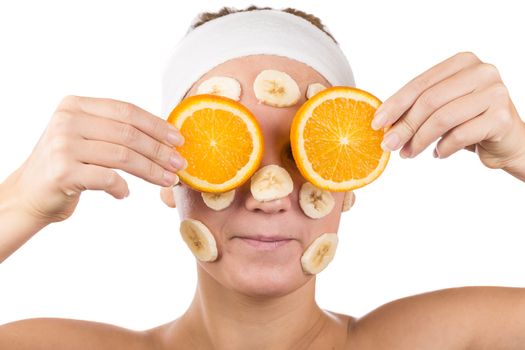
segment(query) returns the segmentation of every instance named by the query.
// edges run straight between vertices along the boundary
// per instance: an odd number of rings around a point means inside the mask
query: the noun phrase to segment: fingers
[[[185,168],[188,164],[175,149],[164,144],[158,141],[129,124],[122,123],[111,120],[82,113],[78,119],[78,127],[80,135],[89,140],[99,140],[121,145],[131,149],[161,166],[167,170],[174,172]]]
[[[485,139],[490,131],[492,124],[487,112],[460,125],[453,129],[448,133],[437,143],[435,151],[438,158],[446,158],[459,150],[471,145],[473,145]]]
[[[183,138],[177,129],[162,119],[130,103],[125,102],[112,99],[74,96],[68,96],[61,103],[60,108],[78,111],[97,116],[112,119],[119,122],[132,125],[132,126],[155,139],[168,145],[181,145]]]
[[[407,144],[405,144],[401,151],[401,156],[411,158],[416,156],[441,136],[457,126],[485,112],[490,107],[490,98],[492,95],[492,88],[488,88],[483,90],[472,93],[456,99],[435,111],[423,124]]]
[[[139,177],[151,183],[163,186],[169,186],[178,182],[178,177],[174,172],[176,168],[173,167],[174,171],[168,171],[156,163],[137,152],[127,147],[120,145],[104,141],[92,140],[81,140],[74,148],[75,157],[80,161],[84,163],[97,165],[109,168],[117,168]]]
[[[104,167],[91,164],[81,164],[79,170],[72,173],[72,182],[81,187],[79,191],[88,190],[103,190],[117,199],[121,199],[129,195],[129,189],[125,180],[115,171]]]
[[[169,187],[162,187],[160,191],[160,195],[162,200],[167,206],[171,208],[175,208],[176,206],[173,193],[173,187],[171,186]]]
[[[421,94],[432,86],[443,80],[472,65],[480,63],[480,60],[473,54],[469,52],[463,52],[451,57],[426,71],[412,80],[403,87],[395,94],[386,100],[378,109],[372,122],[372,127],[377,130],[386,126],[391,125],[399,119],[414,103]]]
[[[413,105],[396,123],[385,135],[383,145],[385,149],[392,150],[396,150],[407,143],[411,138],[419,133],[419,129],[429,118],[437,110],[448,103],[477,90],[482,89],[500,80],[499,74],[493,66],[488,64],[477,64],[469,67],[436,84],[425,91],[417,98]],[[414,155],[414,152],[410,152],[406,149],[402,156],[407,156]],[[453,110],[452,114],[458,113]]]

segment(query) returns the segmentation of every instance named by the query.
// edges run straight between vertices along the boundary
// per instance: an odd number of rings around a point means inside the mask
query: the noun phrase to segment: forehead
[[[326,86],[330,86],[327,80],[315,70],[309,66],[301,62],[286,57],[274,55],[265,55],[261,54],[242,57],[229,60],[216,66],[201,77],[198,81],[194,83],[189,92],[188,95],[194,94],[199,84],[212,76],[223,75],[229,76],[237,79],[241,83],[243,90],[243,95],[251,90],[253,82],[258,74],[265,69],[273,69],[285,72],[291,76],[299,85],[301,92],[305,92],[309,83],[319,82]]]
[[[263,131],[263,136],[266,141],[272,142],[277,141],[281,143],[289,137],[289,132],[292,120],[295,114],[300,107],[306,100],[306,92],[309,84],[316,83],[320,83],[327,87],[332,86],[324,77],[311,67],[301,62],[285,57],[273,55],[252,55],[229,60],[213,68],[196,81],[188,92],[187,96],[195,95],[198,87],[202,82],[214,76],[226,76],[234,78],[241,84],[241,93],[240,102],[252,112],[258,121]],[[264,69],[272,69],[284,72],[291,76],[297,83],[300,89],[301,97],[297,104],[289,107],[274,107],[259,102],[256,97],[253,90],[253,83],[258,74]]]

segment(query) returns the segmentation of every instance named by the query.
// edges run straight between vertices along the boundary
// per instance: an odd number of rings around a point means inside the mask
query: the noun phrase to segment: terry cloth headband
[[[162,116],[166,119],[172,110],[182,99],[186,93],[199,78],[216,66],[231,59],[256,54],[271,54],[287,57],[307,64],[323,76],[334,86],[355,86],[352,70],[340,47],[325,33],[307,20],[292,14],[276,10],[257,10],[230,14],[209,21],[188,32],[186,36],[178,43],[168,61],[162,77]]]

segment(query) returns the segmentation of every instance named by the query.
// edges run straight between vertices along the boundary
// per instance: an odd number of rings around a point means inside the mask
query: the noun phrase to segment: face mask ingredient
[[[287,107],[295,105],[300,100],[300,90],[298,85],[292,77],[283,72],[275,70],[262,70],[257,76],[253,84],[253,87],[256,98],[262,103],[276,107]]]
[[[210,208],[214,210],[218,211],[222,210],[226,208],[233,202],[235,195],[235,189],[224,193],[212,193],[202,192],[201,195],[205,204]]]
[[[316,239],[312,243],[303,254],[301,258],[301,263],[303,271],[307,274],[317,274],[327,267],[334,257],[338,243],[338,238],[336,233],[324,233]]]
[[[293,191],[293,182],[289,173],[283,168],[275,164],[271,164],[260,169],[251,177],[251,193],[256,200],[262,202],[269,201],[285,197]]]
[[[193,219],[184,219],[180,225],[180,232],[183,239],[197,259],[206,262],[212,262],[217,259],[218,253],[215,239],[209,229],[200,221]]]
[[[208,79],[204,81],[198,86],[197,90],[197,94],[209,94],[221,96],[229,98],[238,101],[240,100],[241,90],[241,86],[239,82],[235,79],[230,77],[222,76],[216,76]]]
[[[335,204],[335,200],[330,192],[316,187],[309,182],[305,182],[302,186],[299,193],[299,204],[305,215],[309,217],[314,219],[318,219],[323,217],[329,214],[332,210]]]

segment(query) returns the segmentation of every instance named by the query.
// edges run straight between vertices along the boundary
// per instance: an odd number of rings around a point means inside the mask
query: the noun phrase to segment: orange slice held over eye
[[[380,176],[388,163],[390,152],[383,151],[381,144],[386,129],[376,131],[371,128],[371,122],[375,112],[382,102],[370,93],[356,88],[335,86],[319,92],[306,102],[297,112],[291,126],[290,137],[292,152],[298,169],[305,178],[317,187],[331,191],[347,191],[362,187],[370,183]]]
[[[249,179],[258,168],[262,159],[263,151],[263,141],[262,132],[256,119],[249,110],[240,103],[225,97],[207,94],[202,94],[189,97],[185,99],[172,110],[167,121],[177,127],[186,140],[181,147],[177,147],[177,151],[188,161],[188,167],[177,173],[180,179],[194,189],[204,192],[219,193],[228,191],[239,186]]]

